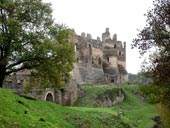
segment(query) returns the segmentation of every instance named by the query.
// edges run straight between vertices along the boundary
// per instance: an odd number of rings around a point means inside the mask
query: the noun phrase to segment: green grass
[[[133,92],[137,90],[138,88],[138,86],[123,86],[121,87],[125,95],[125,99],[124,102],[120,103],[108,108],[81,108],[87,110],[89,110],[94,109],[100,111],[117,114],[119,112],[123,112],[123,117],[124,121],[134,125],[138,128],[150,128],[153,124],[153,122],[151,118],[157,115],[156,106],[143,101],[136,97]],[[108,86],[110,87],[102,86],[103,87],[97,86],[86,86],[84,87],[85,93],[85,95],[78,99],[76,103],[74,104],[76,105],[80,107],[80,106],[89,107],[97,107],[95,99],[96,95],[100,94],[106,90],[110,89],[117,88],[116,86]]]
[[[137,89],[137,86],[124,86],[123,89],[125,94],[125,98],[126,98],[124,102],[118,104],[112,107],[113,110],[121,111],[123,112],[125,117],[129,119],[131,123],[135,124],[138,128],[150,128],[153,124],[152,117],[156,116],[157,115],[156,106],[154,104],[150,104],[141,100],[135,96],[134,96],[133,92]]]
[[[77,101],[77,106],[67,107],[60,106],[54,103],[48,102],[47,101],[33,100],[26,99],[15,94],[9,91],[4,89],[0,89],[0,128],[150,128],[153,124],[151,118],[157,114],[155,106],[140,100],[133,94],[133,90],[136,90],[136,86],[126,86],[122,87],[125,94],[125,101],[108,108],[95,107],[95,96],[104,93],[106,90],[115,88],[115,86],[105,87],[107,86],[87,86],[83,89],[85,89],[87,95],[83,97]],[[120,118],[117,116],[119,111],[123,112],[123,117]],[[79,107],[83,105],[85,107]]]
[[[37,100],[32,100],[26,99],[17,95],[16,95],[9,91],[4,89],[0,89],[0,98],[1,96],[0,103],[0,128],[131,128],[134,126],[128,122],[126,122],[125,118],[120,119],[120,118],[116,116],[116,111],[114,110],[109,109],[105,108],[96,108],[98,109],[93,108],[73,107],[63,107],[50,102]]]
[[[99,85],[85,85],[87,86],[82,86],[83,91],[84,89],[84,94],[79,98],[77,100],[74,105],[75,106],[80,107],[84,106],[82,107],[100,107],[100,103],[99,105],[96,99],[100,99],[102,101],[104,100],[106,96],[109,97],[111,98],[109,99],[115,99],[116,95],[118,92],[118,88],[117,86],[113,86]]]

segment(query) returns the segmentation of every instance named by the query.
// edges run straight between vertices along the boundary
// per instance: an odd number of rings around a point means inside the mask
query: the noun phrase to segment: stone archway
[[[50,92],[47,92],[45,96],[45,100],[48,101],[54,102],[54,96],[53,92],[49,91]]]

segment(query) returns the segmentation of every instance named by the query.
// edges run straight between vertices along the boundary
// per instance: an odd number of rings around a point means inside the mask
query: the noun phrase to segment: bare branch
[[[13,69],[9,71],[6,72],[5,75],[9,75],[14,72],[20,71],[26,69],[30,69],[34,68],[38,66],[38,64],[34,64],[36,65],[27,66],[23,66],[19,68],[15,69]]]

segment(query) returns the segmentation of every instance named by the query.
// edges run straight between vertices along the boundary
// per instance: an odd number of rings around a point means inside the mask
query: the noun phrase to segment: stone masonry
[[[74,69],[72,73],[73,79],[75,79],[76,83],[79,84],[83,84],[104,83],[113,83],[117,84],[122,82],[126,82],[128,77],[127,78],[126,63],[126,43],[125,41],[122,45],[122,42],[117,40],[117,36],[118,35],[114,34],[112,39],[110,36],[109,28],[106,28],[106,30],[102,35],[102,41],[98,36],[97,39],[92,39],[91,35],[89,34],[82,33],[81,36],[77,35],[76,35],[75,31],[72,39],[72,43],[73,41],[75,45],[76,61],[77,61],[74,65]]]

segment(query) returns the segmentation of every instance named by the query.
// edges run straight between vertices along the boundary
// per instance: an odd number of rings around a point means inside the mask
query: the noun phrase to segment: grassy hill
[[[103,108],[104,111],[110,111],[111,113],[116,112],[114,113],[123,112],[123,118],[125,118],[131,124],[138,128],[150,128],[153,124],[153,122],[151,118],[157,115],[157,113],[155,105],[147,103],[148,102],[143,101],[136,96],[135,96],[134,92],[138,91],[138,86],[123,86],[121,87],[125,96],[125,98],[124,102],[119,103],[111,107],[107,108]],[[115,86],[108,86],[110,87],[104,86],[85,86],[84,88],[85,92],[85,96],[84,94],[81,98],[79,98],[75,104],[75,106],[84,107],[98,107],[97,103],[96,105],[95,97],[103,92],[104,92],[109,89],[112,90],[118,88]],[[98,108],[99,110],[102,108]]]
[[[143,102],[133,96],[131,92],[131,88],[127,89],[128,90],[124,89],[127,96],[125,102],[121,103],[109,108],[103,108],[97,107],[99,108],[89,107],[63,107],[50,102],[37,100],[26,99],[10,92],[10,91],[4,89],[0,89],[0,128],[57,128],[146,128],[152,126],[151,118],[157,113],[154,106]],[[116,115],[120,111],[124,112],[124,117],[120,118]],[[100,89],[103,89],[102,85]],[[96,87],[92,87],[93,90]]]
[[[136,96],[135,95],[133,92],[137,90],[137,87],[131,86],[125,86],[123,90],[124,90],[125,94],[125,101],[112,107],[112,109],[119,111],[123,111],[124,112],[124,116],[128,118],[129,119],[131,123],[135,124],[138,128],[150,128],[153,124],[152,118],[157,115],[156,106],[143,101]]]

